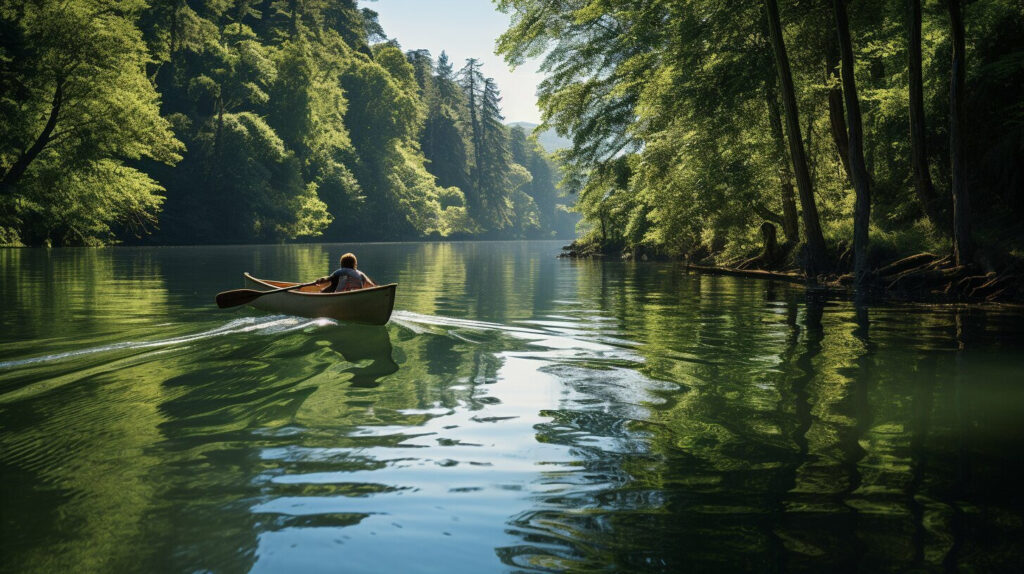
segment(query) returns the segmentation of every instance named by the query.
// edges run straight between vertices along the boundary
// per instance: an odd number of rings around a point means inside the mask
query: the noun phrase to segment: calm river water
[[[0,564],[10,572],[376,572],[665,571],[1021,571],[1024,559],[1024,313],[996,307],[854,306],[851,302],[815,299],[797,288],[755,280],[689,275],[673,264],[559,261],[559,241],[233,247],[0,250],[0,480],[2,490]],[[352,249],[375,281],[400,283],[395,313],[388,327],[372,328],[262,313],[247,307],[219,311],[212,303],[215,292],[240,286],[243,270],[267,278],[306,280],[328,273],[342,251]]]

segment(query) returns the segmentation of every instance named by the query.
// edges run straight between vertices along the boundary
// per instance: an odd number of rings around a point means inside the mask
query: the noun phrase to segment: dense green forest
[[[157,243],[270,242],[302,238],[322,240],[365,240],[457,237],[547,237],[572,234],[575,221],[556,192],[557,168],[533,137],[502,124],[499,89],[475,59],[457,66],[442,53],[436,60],[426,51],[403,52],[396,42],[388,41],[372,10],[358,7],[355,0],[0,0],[0,244],[86,245],[120,241]]]
[[[726,265],[777,268],[797,265],[813,273],[850,273],[845,279],[865,282],[879,264],[916,251],[950,254],[942,272],[955,277],[973,262],[986,270],[1015,259],[1024,243],[1024,6],[1019,0],[853,0],[745,0],[728,2],[695,0],[591,0],[587,1],[499,0],[499,7],[512,16],[512,25],[499,41],[499,51],[513,64],[541,56],[546,79],[539,90],[545,125],[575,143],[564,155],[567,190],[575,192],[589,230],[576,247],[581,252],[659,253]]]

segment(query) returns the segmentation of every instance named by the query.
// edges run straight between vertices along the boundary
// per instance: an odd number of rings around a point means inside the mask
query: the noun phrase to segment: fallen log
[[[741,269],[695,265],[688,264],[685,269],[708,274],[748,277],[775,280],[801,284],[806,283],[806,278],[803,274],[747,269]]]

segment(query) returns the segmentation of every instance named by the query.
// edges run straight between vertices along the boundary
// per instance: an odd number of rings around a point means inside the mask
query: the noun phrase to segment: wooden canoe
[[[377,325],[382,325],[388,322],[393,309],[397,284],[390,284],[338,293],[319,293],[320,286],[308,286],[296,290],[261,296],[249,304],[258,309],[273,312],[312,318],[324,317],[349,322]],[[299,283],[260,279],[244,273],[246,288],[263,291],[295,285]]]

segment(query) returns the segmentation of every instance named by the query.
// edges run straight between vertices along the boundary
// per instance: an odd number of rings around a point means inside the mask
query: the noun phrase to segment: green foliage
[[[497,86],[474,67],[472,104],[445,54],[435,61],[424,49],[403,53],[395,42],[388,42],[375,13],[351,0],[174,0],[163,2],[96,0],[2,0],[0,9],[0,241],[4,244],[97,244],[121,240],[161,243],[270,242],[319,237],[334,240],[469,236],[534,236],[552,232],[560,221],[550,163],[535,146],[512,161]]]
[[[756,251],[760,245],[759,228],[764,221],[783,221],[783,192],[792,180],[792,163],[770,118],[782,114],[763,1],[728,2],[643,0],[591,0],[557,4],[540,0],[500,0],[495,3],[511,16],[511,25],[497,45],[511,65],[539,56],[546,76],[538,93],[546,127],[572,139],[573,148],[565,152],[564,187],[577,195],[576,209],[584,215],[582,229],[591,240],[628,249],[643,246],[679,255],[714,252],[726,259]],[[873,189],[872,232],[878,252],[894,249],[943,250],[949,243],[926,221],[915,193],[910,160],[906,2],[874,0],[849,4],[856,75],[865,132],[864,151]],[[970,100],[969,164],[975,215],[1018,242],[1024,238],[1019,222],[1024,214],[1024,168],[1017,159],[1021,149],[1024,16],[1018,3],[1005,0],[979,0],[966,6],[969,47],[968,96]],[[815,200],[828,238],[837,254],[850,244],[853,194],[837,138],[846,138],[846,127],[832,128],[829,97],[839,80],[828,68],[835,65],[836,28],[830,3],[781,2],[783,30],[793,74]],[[949,21],[944,4],[924,3],[924,67],[928,158],[945,217],[950,214],[948,162]]]
[[[143,4],[139,2],[116,2],[108,0],[41,1],[37,2],[4,2],[0,7],[0,29],[4,30],[0,54],[0,226],[18,230],[22,243],[88,243],[111,239],[111,225],[124,224],[139,232],[153,222],[160,205],[160,186],[147,175],[129,165],[143,158],[172,165],[179,160],[183,145],[172,135],[169,122],[159,115],[158,95],[144,73],[149,57],[141,34],[135,24]]]

